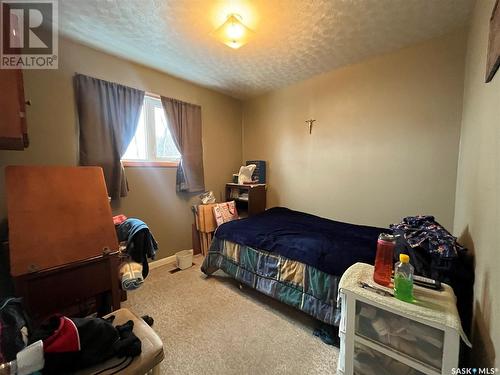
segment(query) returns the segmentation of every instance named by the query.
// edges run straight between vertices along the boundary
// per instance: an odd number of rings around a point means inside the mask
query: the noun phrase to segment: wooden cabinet
[[[253,216],[264,211],[266,207],[266,184],[246,185],[241,185],[227,182],[225,196],[226,201],[235,201],[240,218],[241,217]]]
[[[6,166],[5,173],[9,237],[9,253],[10,273],[14,282],[16,295],[22,297],[33,318],[38,321],[53,313],[94,303],[100,314],[109,313],[111,307],[116,310],[120,305],[118,241],[112,217],[103,173],[101,167],[56,167],[34,166]]]
[[[25,104],[22,70],[0,69],[0,149],[7,150],[22,150],[28,146],[27,123],[26,125]]]

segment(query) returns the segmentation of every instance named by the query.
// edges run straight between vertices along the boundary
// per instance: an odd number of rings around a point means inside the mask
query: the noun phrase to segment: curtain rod
[[[147,96],[153,97],[159,99],[161,99],[161,96],[157,94],[149,92],[146,91],[145,94]]]

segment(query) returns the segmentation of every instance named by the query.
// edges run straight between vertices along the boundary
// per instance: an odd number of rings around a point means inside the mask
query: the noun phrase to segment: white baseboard
[[[176,263],[176,258],[175,254],[170,256],[153,261],[149,263],[149,268],[150,270],[170,264],[175,263]]]
[[[169,264],[177,262],[176,261],[176,257],[177,256],[173,255],[171,256],[157,260],[150,262],[149,265],[150,270]]]

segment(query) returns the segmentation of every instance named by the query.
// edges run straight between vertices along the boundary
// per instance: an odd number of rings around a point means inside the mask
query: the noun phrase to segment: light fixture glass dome
[[[235,14],[231,14],[223,24],[212,33],[219,41],[234,49],[239,48],[247,43],[249,38],[253,32],[241,22],[241,16]]]

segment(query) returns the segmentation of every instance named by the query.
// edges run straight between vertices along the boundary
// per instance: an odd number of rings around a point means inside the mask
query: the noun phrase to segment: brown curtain
[[[79,74],[74,77],[79,123],[79,164],[86,166],[101,166],[103,170],[109,196],[113,199],[126,196],[128,191],[128,186],[121,160],[136,131],[144,97],[144,91],[113,83]]]
[[[169,98],[161,97],[162,104],[165,111],[167,122],[174,141],[181,155],[181,159],[177,171],[177,177],[176,188],[177,192],[199,192],[205,190],[204,181],[202,137],[201,107],[196,105]]]

